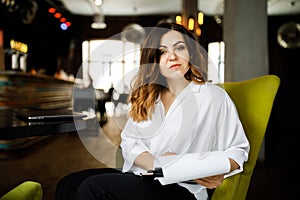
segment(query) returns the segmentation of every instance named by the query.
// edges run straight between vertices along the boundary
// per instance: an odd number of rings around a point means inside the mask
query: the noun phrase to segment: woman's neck
[[[167,82],[169,91],[173,93],[177,96],[190,82],[191,81],[189,81],[184,78],[180,79],[168,79]]]

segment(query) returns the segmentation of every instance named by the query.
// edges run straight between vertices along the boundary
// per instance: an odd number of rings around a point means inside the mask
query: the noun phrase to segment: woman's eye
[[[159,52],[160,55],[162,55],[166,53],[167,51],[163,49],[160,49]]]
[[[183,45],[179,45],[181,46],[177,46],[176,49],[177,50],[185,50],[185,46]]]

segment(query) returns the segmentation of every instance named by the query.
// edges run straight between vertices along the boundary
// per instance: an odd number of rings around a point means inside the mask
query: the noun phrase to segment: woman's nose
[[[175,60],[177,57],[176,53],[171,51],[168,52],[169,58],[169,60]]]

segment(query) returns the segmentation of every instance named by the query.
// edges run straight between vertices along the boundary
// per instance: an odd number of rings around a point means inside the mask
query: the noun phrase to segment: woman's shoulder
[[[219,84],[207,82],[205,85],[211,90],[223,93],[226,93],[225,88],[224,90],[223,84]]]
[[[198,84],[194,83],[193,85],[194,85],[193,87],[195,92],[207,92],[216,94],[220,94],[222,95],[226,94],[226,92],[222,86],[222,84],[217,84],[209,82],[207,82],[202,84]]]
[[[222,85],[212,83],[206,82],[208,83],[200,84],[194,84],[193,89],[196,96],[199,100],[204,101],[209,101],[217,103],[217,102],[222,103],[225,101],[227,101],[229,96],[222,86]]]

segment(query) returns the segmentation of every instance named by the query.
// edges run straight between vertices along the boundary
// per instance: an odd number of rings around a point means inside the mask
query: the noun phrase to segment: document
[[[230,163],[228,158],[226,154],[222,151],[211,151],[213,152],[201,153],[195,153],[179,155],[163,156],[156,158],[162,170],[162,177],[156,177],[157,181],[158,179],[162,185],[165,185],[175,183],[184,182],[196,179],[216,175],[229,173],[230,169]]]

